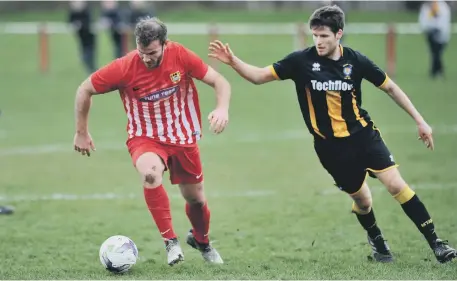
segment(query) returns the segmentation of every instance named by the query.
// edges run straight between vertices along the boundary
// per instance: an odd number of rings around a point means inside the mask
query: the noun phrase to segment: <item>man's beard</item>
[[[153,69],[158,67],[163,59],[163,55],[162,55],[154,62],[145,63],[148,68]]]

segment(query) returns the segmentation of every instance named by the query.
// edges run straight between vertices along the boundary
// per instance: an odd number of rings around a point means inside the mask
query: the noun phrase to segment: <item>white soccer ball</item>
[[[128,271],[133,265],[135,265],[138,258],[138,251],[137,247],[133,241],[129,238],[125,236],[120,235],[116,235],[110,237],[104,241],[100,248],[99,255],[100,261],[105,268],[109,271],[115,273],[124,273]]]

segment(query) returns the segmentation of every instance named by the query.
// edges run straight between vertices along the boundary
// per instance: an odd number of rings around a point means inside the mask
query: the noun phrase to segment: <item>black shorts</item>
[[[324,140],[316,137],[314,143],[315,150],[321,163],[333,178],[337,187],[342,190],[350,194],[356,193],[360,189],[364,182],[368,172],[372,177],[376,177],[372,172],[380,172],[389,168],[398,166],[395,162],[389,150],[385,144],[378,129],[374,125],[370,123],[364,129],[349,137],[338,139]]]

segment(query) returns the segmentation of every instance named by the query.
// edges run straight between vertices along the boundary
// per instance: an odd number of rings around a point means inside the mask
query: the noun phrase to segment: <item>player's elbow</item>
[[[218,75],[215,85],[216,83],[216,86],[226,88],[230,88],[230,84],[226,78],[220,74],[219,73],[219,77]]]
[[[259,69],[256,73],[255,77],[251,82],[256,85],[260,85],[275,80],[275,78],[271,71],[268,67],[264,68],[259,68]]]
[[[250,82],[255,85],[260,85],[264,83],[259,79],[255,78],[257,79],[250,79]]]
[[[83,87],[79,86],[76,95],[76,103],[86,104],[91,102],[92,98],[92,93]]]
[[[214,80],[213,83],[210,84],[214,89],[224,91],[222,92],[230,91],[230,84],[227,79],[223,76],[219,74]]]
[[[251,82],[256,85],[261,85],[267,82],[267,81],[264,76],[260,75],[256,76],[254,79],[253,78]]]
[[[230,85],[226,78],[222,75],[213,69],[214,68],[209,67],[207,72],[206,75],[200,80],[209,86],[213,88],[218,89],[229,87],[230,87]]]

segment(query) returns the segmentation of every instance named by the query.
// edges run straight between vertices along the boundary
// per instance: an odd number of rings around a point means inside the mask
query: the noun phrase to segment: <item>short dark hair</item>
[[[158,39],[162,45],[166,42],[167,38],[167,28],[165,24],[156,17],[152,17],[146,16],[148,17],[141,18],[137,23],[135,27],[134,33],[135,37],[137,43],[145,47],[149,46],[150,43]]]
[[[343,11],[339,6],[335,5],[328,5],[320,8],[314,11],[309,20],[309,25],[311,29],[318,27],[325,26],[329,27],[332,32],[336,34],[340,29],[343,30],[345,23],[345,15]]]

